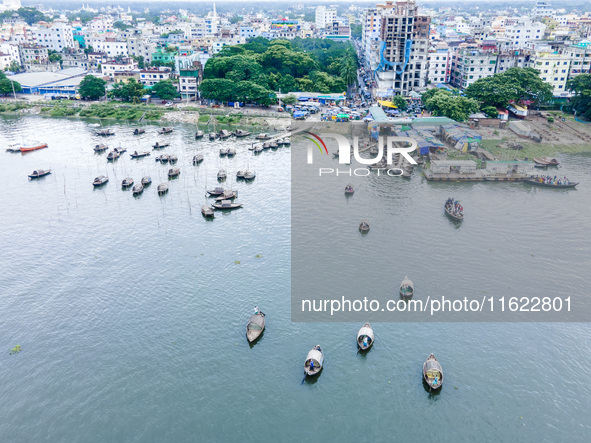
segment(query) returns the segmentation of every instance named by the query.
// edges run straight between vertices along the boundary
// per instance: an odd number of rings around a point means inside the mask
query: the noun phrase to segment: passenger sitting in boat
[[[309,366],[310,371],[313,371],[314,369],[314,365],[313,360],[310,360],[310,368]]]
[[[438,383],[438,378],[436,375],[433,382],[433,385],[437,385]]]

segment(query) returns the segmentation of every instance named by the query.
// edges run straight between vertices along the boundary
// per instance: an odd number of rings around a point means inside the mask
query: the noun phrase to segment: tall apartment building
[[[581,42],[576,44],[568,46],[565,51],[571,60],[570,66],[569,79],[574,77],[582,73],[591,73],[591,43],[587,42]]]
[[[528,18],[524,18],[519,20],[513,25],[506,27],[504,36],[511,40],[514,49],[521,49],[525,48],[527,44],[533,41],[540,41],[544,38],[544,34],[546,29],[546,25],[538,22],[533,22]]]
[[[317,6],[315,14],[315,23],[317,29],[323,29],[328,26],[332,26],[332,24],[336,19],[337,13],[336,15],[336,10],[328,8],[324,6]]]
[[[73,29],[69,24],[57,21],[47,25],[40,25],[35,32],[35,40],[37,44],[45,46],[50,50],[54,50],[60,52],[65,48],[75,48],[75,45],[73,35]]]
[[[377,95],[409,95],[411,91],[419,91],[426,88],[428,72],[428,54],[430,17],[418,15],[418,8],[414,0],[385,3],[392,9],[383,9],[382,14],[380,28],[379,64],[375,72],[375,78],[378,90]]]
[[[549,50],[548,52],[540,50],[530,56],[528,66],[538,71],[541,79],[552,85],[553,89],[553,96],[559,96],[568,95],[566,91],[566,85],[571,67],[571,56],[567,53],[559,53]]]
[[[381,11],[376,8],[369,8],[364,11],[362,18],[362,38],[361,43],[362,53],[360,62],[368,69],[372,69],[371,64],[372,48],[376,48],[376,52],[379,45],[381,17]]]
[[[463,49],[455,53],[452,60],[451,84],[455,86],[464,89],[479,79],[491,76],[496,74],[497,54],[493,52],[483,51],[476,48],[472,49]]]
[[[450,75],[451,59],[448,48],[432,49],[428,53],[428,75],[427,80],[428,84],[435,85],[442,83],[448,83],[450,79]]]

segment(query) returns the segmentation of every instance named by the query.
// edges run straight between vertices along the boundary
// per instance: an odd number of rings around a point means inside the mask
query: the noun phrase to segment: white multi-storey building
[[[35,39],[36,43],[45,46],[50,50],[54,50],[60,52],[65,48],[72,48],[70,49],[76,48],[73,37],[73,30],[71,26],[62,22],[57,21],[52,24],[42,25],[37,28],[35,32]]]
[[[524,49],[528,43],[532,41],[540,41],[543,39],[546,28],[545,24],[536,22],[532,22],[529,18],[523,18],[513,25],[506,27],[504,36],[511,41],[514,49]]]
[[[496,71],[497,54],[492,52],[486,52],[475,49],[465,49],[454,54],[454,65],[452,71],[451,82],[453,85],[464,89],[479,79],[494,75]]]
[[[158,68],[152,68],[148,69],[140,70],[140,83],[150,87],[161,81],[170,80],[171,76],[171,69],[167,67],[160,67]]]
[[[116,73],[127,72],[137,70],[138,66],[136,61],[130,58],[128,58],[120,62],[114,61],[108,62],[101,64],[101,72],[103,76],[108,76],[112,79],[114,78]]]
[[[569,79],[574,77],[582,73],[591,73],[591,42],[588,41],[584,41],[567,47],[565,51],[571,60],[570,66]]]
[[[0,43],[0,53],[2,53],[9,57],[8,65],[10,65],[14,60],[20,67],[21,63],[19,49],[18,45],[7,43]]]
[[[106,53],[108,58],[113,58],[119,56],[127,57],[129,55],[128,50],[128,43],[125,41],[110,41],[97,41],[92,45],[95,51]]]
[[[332,26],[332,24],[336,19],[337,15],[336,10],[322,6],[317,6],[315,14],[315,23],[317,29],[323,29],[328,26]]]
[[[528,66],[538,71],[541,79],[552,85],[554,96],[564,96],[569,94],[566,91],[566,85],[571,67],[571,58],[569,54],[565,53],[557,53],[551,50],[544,51],[541,50],[530,56]]]
[[[450,57],[448,48],[444,48],[431,51],[427,54],[428,60],[428,83],[432,85],[436,85],[440,83],[449,83]]]

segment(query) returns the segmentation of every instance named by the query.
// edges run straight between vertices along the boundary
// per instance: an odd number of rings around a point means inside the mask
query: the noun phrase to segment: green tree
[[[135,60],[138,64],[138,68],[140,69],[144,69],[145,67],[145,61],[143,56],[136,56],[132,55],[131,58]]]
[[[14,88],[14,92],[21,92],[22,89],[20,84],[18,82],[9,80],[4,73],[0,71],[0,94],[4,95],[13,93],[13,86]]]
[[[176,98],[179,94],[171,80],[163,80],[153,85],[151,90],[151,94],[156,96],[164,100],[170,100]]]
[[[19,72],[21,68],[20,64],[17,62],[13,60],[10,64],[7,69],[9,71],[15,72]]]
[[[232,24],[236,24],[242,21],[243,19],[243,17],[236,14],[232,17],[231,16],[230,23]]]
[[[201,82],[199,89],[203,98],[222,102],[233,101],[234,99],[234,93],[235,83],[230,80],[224,79],[206,79]]]
[[[472,98],[485,105],[504,107],[513,102],[527,101],[533,103],[545,103],[552,99],[552,86],[541,79],[538,72],[532,68],[510,68],[505,72],[484,78],[478,80],[469,86],[465,91],[467,97]]]
[[[399,95],[395,96],[394,96],[392,101],[396,106],[399,109],[403,111],[407,109],[408,108],[408,104],[407,100],[403,97]]]
[[[296,96],[291,94],[283,97],[281,100],[285,105],[292,105],[296,103],[298,101]]]
[[[54,50],[49,50],[48,53],[48,57],[50,62],[53,63],[59,62],[61,65],[62,61],[62,55],[56,51]]]
[[[492,106],[485,106],[481,108],[481,111],[487,115],[491,118],[497,118],[499,113],[498,112],[496,107]]]
[[[35,8],[31,7],[20,7],[16,12],[28,25],[32,25],[37,22],[42,21],[51,22],[52,20],[41,12]]]
[[[438,89],[433,93],[423,102],[426,108],[436,116],[444,116],[460,122],[467,120],[470,114],[471,114],[479,110],[479,105],[476,100],[462,96],[456,95],[446,90]]]
[[[79,88],[79,94],[84,98],[92,100],[97,100],[105,95],[105,88],[106,82],[102,79],[98,77],[91,75],[86,75],[80,83]]]
[[[362,35],[362,25],[360,24],[355,24],[351,25],[351,37],[355,39],[361,39]]]
[[[113,28],[121,30],[126,30],[132,28],[132,26],[127,25],[122,22],[122,21],[119,20],[113,23]]]
[[[121,99],[128,102],[137,102],[143,96],[145,91],[143,85],[136,80],[131,78],[124,83],[116,83],[111,91],[109,91],[109,96],[112,97]]]
[[[574,93],[574,97],[572,98],[573,108],[576,111],[577,115],[583,115],[586,119],[591,120],[591,74],[579,74],[567,82],[567,89]]]
[[[354,58],[349,54],[347,54],[341,59],[340,64],[339,74],[341,78],[345,83],[348,86],[354,85],[357,81],[357,66]]]
[[[87,54],[92,53],[94,52],[94,48],[90,45],[89,45],[84,49],[84,53]]]

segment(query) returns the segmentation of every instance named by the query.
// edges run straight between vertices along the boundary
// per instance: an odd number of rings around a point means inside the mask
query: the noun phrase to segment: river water
[[[591,431],[588,414],[591,327],[585,323],[374,323],[376,343],[368,354],[356,354],[355,337],[359,322],[307,323],[291,322],[291,148],[281,148],[255,156],[247,149],[253,138],[224,142],[239,151],[234,159],[219,159],[220,142],[194,141],[195,126],[176,124],[173,134],[158,136],[156,126],[146,125],[145,135],[132,136],[134,125],[111,123],[116,135],[105,140],[94,136],[86,120],[0,116],[0,146],[37,139],[48,143],[50,148],[24,155],[0,152],[0,221],[2,225],[0,289],[0,441],[290,441],[310,439],[329,441],[409,441],[433,439],[448,441],[588,441]],[[561,156],[565,174],[581,183],[576,191],[560,192],[508,184],[432,184],[419,175],[384,186],[373,177],[354,181],[360,192],[346,201],[339,186],[336,207],[349,208],[326,229],[341,244],[348,229],[354,249],[361,240],[379,252],[391,221],[413,236],[402,236],[397,247],[404,249],[404,266],[396,262],[386,285],[379,266],[364,269],[379,288],[389,290],[411,269],[418,292],[435,292],[441,285],[437,273],[453,271],[466,277],[457,284],[493,292],[501,287],[489,275],[497,273],[507,287],[568,291],[588,296],[591,182],[584,173],[591,167],[591,156]],[[243,208],[205,220],[199,211],[220,167],[228,169],[227,188],[238,189]],[[156,163],[153,156],[132,161],[128,152],[150,150],[156,139],[172,143],[162,152],[179,156],[180,178],[171,182],[167,196],[157,196],[156,184],[166,181],[167,166]],[[445,380],[441,393],[428,393],[421,380],[422,361],[433,351],[444,366]],[[317,379],[302,383],[304,357],[315,344],[322,344],[326,354],[325,368]],[[245,340],[244,326],[256,304],[268,315],[265,333],[252,348]],[[455,194],[471,212],[459,229],[442,215],[441,201]],[[149,174],[155,183],[136,199],[119,185],[128,175],[137,181]],[[114,165],[91,149],[99,141],[129,149]],[[364,195],[392,195],[386,186],[396,186],[396,207],[372,200],[355,210]],[[371,211],[372,231],[362,238],[356,230],[358,219]],[[257,172],[253,183],[235,182],[235,170],[247,167]],[[37,168],[51,168],[54,174],[28,182],[27,175]],[[104,173],[111,181],[102,189],[92,189],[92,179]],[[193,166],[190,158],[199,151],[206,159],[200,166]],[[335,265],[329,260],[317,265],[326,273]],[[17,343],[22,352],[8,355]]]

